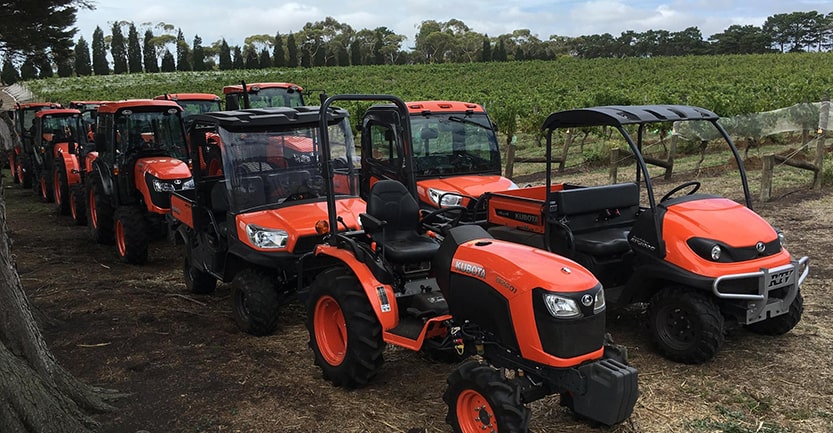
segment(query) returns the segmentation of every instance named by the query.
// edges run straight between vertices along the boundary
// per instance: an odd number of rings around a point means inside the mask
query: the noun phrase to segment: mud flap
[[[572,395],[573,411],[578,415],[597,422],[610,426],[625,420],[631,415],[638,396],[637,369],[613,359],[604,359],[599,361],[579,367],[579,371],[586,381],[586,392],[582,394],[575,393]]]

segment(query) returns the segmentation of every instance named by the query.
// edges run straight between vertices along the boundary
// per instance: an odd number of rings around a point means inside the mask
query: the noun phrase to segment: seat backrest
[[[238,210],[244,209],[265,204],[266,200],[264,181],[260,176],[254,175],[240,178],[240,183],[237,187],[233,188],[232,194],[232,198]]]
[[[639,186],[634,183],[622,183],[609,185],[588,187],[574,187],[554,192],[553,196],[556,211],[554,217],[567,222],[573,232],[578,232],[616,226],[628,226],[634,224],[639,207]]]
[[[393,239],[398,238],[397,234],[412,233],[416,232],[419,221],[419,206],[415,200],[402,183],[394,180],[379,180],[372,186],[367,204],[366,212],[373,217],[386,222],[383,232],[386,239]]]
[[[210,192],[210,201],[212,210],[216,212],[223,213],[227,212],[229,209],[225,179],[212,184]]]

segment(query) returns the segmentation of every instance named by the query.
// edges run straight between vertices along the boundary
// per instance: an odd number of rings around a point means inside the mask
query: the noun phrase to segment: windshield
[[[186,158],[187,152],[181,120],[176,109],[170,109],[163,112],[158,111],[144,112],[135,112],[131,110],[122,110],[117,117],[115,123],[116,133],[116,148],[125,155],[137,151],[151,151],[162,152],[169,156],[177,158]]]
[[[43,140],[56,142],[70,140],[81,141],[84,136],[83,130],[80,124],[80,115],[73,115],[71,116],[44,116],[42,123]]]
[[[433,113],[429,115],[416,115],[411,117],[415,165],[418,176],[426,176],[441,174],[474,174],[501,171],[500,158],[496,135],[486,114],[482,113],[467,114],[463,113]]]
[[[268,129],[239,131],[220,128],[219,133],[222,149],[223,169],[232,209],[239,212],[256,208],[266,208],[290,201],[325,198],[326,192],[319,148],[320,139],[317,123],[293,128]],[[337,173],[340,169],[343,177],[348,173],[353,174],[358,172],[352,167],[353,136],[345,118],[329,127],[333,158],[339,161],[333,163]],[[348,182],[349,187],[355,182]]]
[[[274,87],[272,88],[264,88],[257,91],[253,91],[249,88],[249,98],[250,108],[281,107],[295,107],[304,105],[302,93],[291,88],[284,88]],[[244,108],[244,103],[242,94],[229,94],[228,96],[236,99],[239,107]]]
[[[221,108],[219,100],[176,100],[175,102],[183,108],[183,117],[187,117],[192,115],[222,110]]]

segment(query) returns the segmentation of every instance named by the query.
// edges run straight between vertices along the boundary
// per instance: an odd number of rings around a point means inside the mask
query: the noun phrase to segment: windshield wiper
[[[494,129],[489,125],[485,125],[479,122],[465,118],[456,116],[449,116],[448,119],[450,121],[461,123],[474,125],[484,129],[490,130]]]

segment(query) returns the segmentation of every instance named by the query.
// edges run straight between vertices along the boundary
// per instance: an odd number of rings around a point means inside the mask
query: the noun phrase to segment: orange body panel
[[[97,159],[98,155],[98,151],[94,151],[86,154],[84,165],[85,169],[84,167],[85,172],[89,173],[93,170],[92,169],[93,162]]]
[[[69,143],[57,143],[53,148],[53,157],[62,159],[64,165],[67,178],[67,182],[68,186],[72,186],[81,182],[80,171],[80,165],[77,156],[69,152]],[[72,145],[77,146],[74,142]]]
[[[113,102],[108,102],[100,106],[97,110],[101,113],[114,113],[120,109],[135,107],[147,107],[152,106],[174,108],[181,112],[181,107],[176,102],[167,100],[137,99],[130,100],[126,100]]]
[[[212,101],[218,101],[220,98],[216,95],[208,93],[175,93],[171,94],[161,95],[153,97],[154,100],[189,100]]]
[[[192,202],[183,199],[176,195],[171,195],[171,212],[172,216],[184,224],[193,229],[194,227]]]
[[[449,329],[442,323],[453,318],[451,315],[440,315],[432,318],[426,321],[420,334],[415,340],[395,334],[387,331],[383,331],[383,340],[387,343],[412,350],[417,351],[421,349],[426,338],[439,337],[447,334]]]
[[[291,206],[236,215],[237,237],[252,249],[265,252],[276,251],[272,249],[265,249],[257,247],[251,243],[246,232],[246,225],[253,224],[262,227],[285,230],[289,236],[285,251],[293,252],[298,239],[303,236],[312,236],[316,234],[315,227],[316,222],[328,219],[327,204],[324,200],[319,202],[295,204]],[[359,229],[358,216],[365,211],[366,205],[363,200],[356,198],[336,200],[337,214],[343,217],[345,224],[352,229]]]
[[[694,236],[714,239],[735,247],[739,247],[755,245],[757,241],[770,242],[776,239],[778,235],[769,223],[753,211],[731,200],[723,198],[714,198],[680,203],[670,206],[664,217],[662,233],[666,246],[667,253],[665,258],[668,262],[699,275],[715,278],[724,275],[759,271],[762,268],[771,268],[790,263],[790,255],[785,248],[777,254],[748,261],[732,263],[718,263],[705,259],[694,253],[685,241]]]
[[[325,255],[336,258],[349,267],[358,279],[366,293],[369,302],[376,313],[384,332],[394,328],[398,325],[399,319],[398,307],[393,289],[390,285],[383,284],[376,279],[364,263],[358,261],[351,252],[332,246],[323,244],[316,246],[315,255]],[[388,301],[384,309],[380,297],[380,291],[383,291]]]
[[[410,114],[419,114],[425,111],[430,111],[435,112],[439,111],[464,113],[469,110],[473,112],[481,113],[485,112],[481,105],[467,102],[451,101],[414,101],[406,103]]]
[[[186,163],[178,159],[165,157],[151,157],[147,158],[140,158],[136,163],[133,172],[135,186],[143,196],[149,211],[162,214],[167,213],[169,209],[160,208],[153,204],[148,185],[145,179],[145,174],[149,174],[154,177],[163,180],[187,179],[191,177],[191,173]]]
[[[523,188],[495,193],[489,198],[488,213],[487,219],[489,223],[544,234],[543,209],[546,192],[546,186],[534,186],[536,187]],[[551,185],[551,192],[563,190],[563,184]]]
[[[604,349],[601,345],[598,350],[574,358],[558,358],[545,352],[541,345],[534,316],[532,295],[535,288],[541,288],[557,293],[572,293],[590,290],[599,284],[598,280],[585,268],[569,259],[535,248],[519,244],[490,239],[487,244],[477,240],[467,242],[459,246],[454,256],[451,272],[480,280],[492,287],[508,300],[512,321],[522,355],[525,359],[555,367],[568,367],[577,365],[588,360],[597,359],[603,356]],[[482,272],[466,272],[466,269],[478,269]],[[523,263],[518,262],[518,257],[523,257]]]
[[[499,175],[467,175],[428,179],[417,180],[417,191],[420,201],[427,203],[434,203],[429,199],[428,189],[432,188],[448,192],[454,192],[462,194],[464,196],[477,198],[488,192],[509,190],[514,185],[512,181]],[[467,206],[469,199],[464,197],[462,205]]]
[[[271,88],[295,88],[299,91],[303,91],[302,87],[292,83],[278,82],[270,82],[268,83],[251,83],[246,85],[247,89],[260,88],[260,89]],[[232,85],[223,87],[223,94],[236,93],[242,93],[243,89],[242,85]]]

